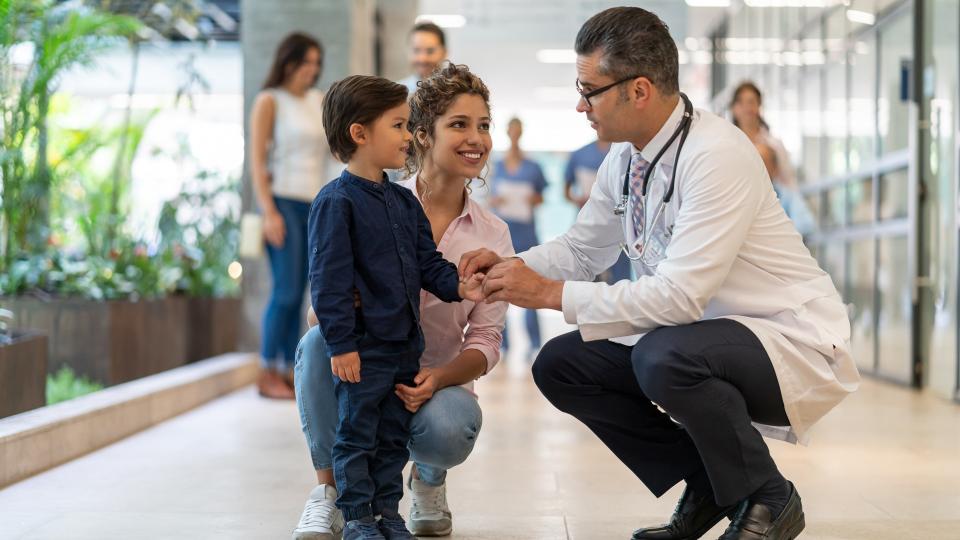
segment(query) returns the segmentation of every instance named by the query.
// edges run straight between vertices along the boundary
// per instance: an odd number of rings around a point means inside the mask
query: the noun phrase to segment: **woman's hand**
[[[277,248],[282,248],[284,244],[286,230],[282,215],[277,210],[265,212],[263,223],[263,234],[268,243]]]
[[[360,382],[361,360],[357,351],[334,356],[331,359],[331,366],[333,374],[343,381],[354,383]]]
[[[416,413],[422,405],[431,399],[436,392],[440,389],[440,382],[434,368],[422,367],[414,379],[415,387],[408,386],[399,384],[395,386],[395,393],[404,403],[405,408],[411,412]]]

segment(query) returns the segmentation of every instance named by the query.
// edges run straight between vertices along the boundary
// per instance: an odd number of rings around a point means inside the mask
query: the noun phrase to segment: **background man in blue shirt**
[[[576,150],[571,154],[564,173],[565,185],[565,197],[579,208],[582,208],[588,199],[592,188],[596,180],[599,168],[610,148],[610,143],[598,139]],[[626,279],[630,279],[631,275],[630,260],[622,253],[616,263],[598,277],[609,284]]]

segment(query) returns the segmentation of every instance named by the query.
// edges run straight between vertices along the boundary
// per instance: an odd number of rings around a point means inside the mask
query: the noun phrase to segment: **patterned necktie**
[[[642,190],[643,178],[650,163],[643,159],[639,153],[634,153],[631,158],[630,165],[630,205],[632,209],[632,214],[634,230],[636,237],[640,240],[644,225],[642,222],[642,207],[643,203]]]

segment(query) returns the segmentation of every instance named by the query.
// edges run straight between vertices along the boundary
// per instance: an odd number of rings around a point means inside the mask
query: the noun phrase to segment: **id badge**
[[[653,233],[648,240],[646,250],[643,254],[643,262],[647,265],[652,267],[657,265],[666,258],[666,250],[670,242],[672,235],[672,227],[667,227],[663,223],[662,226],[655,228]]]
[[[656,266],[662,261],[667,258],[667,246],[670,245],[670,235],[662,229],[655,232],[647,242],[647,250],[643,255],[643,262],[648,266]]]

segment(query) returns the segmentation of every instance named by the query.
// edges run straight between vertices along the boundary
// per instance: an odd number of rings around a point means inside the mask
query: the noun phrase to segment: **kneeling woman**
[[[451,513],[446,502],[445,471],[465,461],[471,452],[482,423],[481,409],[473,392],[473,381],[489,372],[498,362],[507,305],[503,303],[477,304],[468,301],[446,304],[421,290],[421,323],[426,343],[415,387],[398,386],[397,393],[414,414],[411,424],[410,454],[414,465],[408,484],[413,497],[408,527],[417,536],[443,536],[452,530]],[[484,83],[464,66],[447,64],[422,82],[410,101],[414,152],[406,164],[411,177],[400,183],[415,192],[430,222],[437,247],[447,260],[458,264],[461,254],[482,247],[512,254],[512,244],[506,224],[471,200],[467,193],[471,179],[480,177],[491,149],[489,93]],[[293,536],[295,540],[338,538],[344,522],[334,504],[337,495],[331,468],[331,451],[338,417],[329,358],[322,335],[314,325],[301,340],[295,366],[296,395],[303,428],[319,484],[311,493]]]

